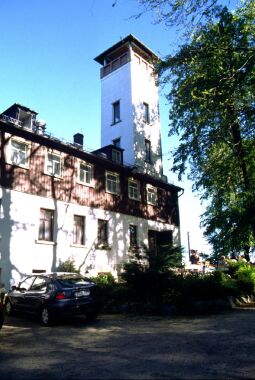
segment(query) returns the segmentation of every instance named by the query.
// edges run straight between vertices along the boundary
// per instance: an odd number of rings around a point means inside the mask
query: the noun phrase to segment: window
[[[157,245],[156,242],[157,232],[153,230],[148,230],[148,240],[149,250],[150,252],[154,252],[155,254]]]
[[[53,241],[53,236],[54,216],[54,210],[40,209],[40,214],[39,233],[39,240],[52,241]]]
[[[120,101],[117,101],[112,104],[113,112],[113,124],[118,123],[120,120]]]
[[[24,289],[25,290],[29,290],[31,287],[35,279],[35,276],[31,276],[29,277],[28,277],[23,281],[20,283],[19,287]]]
[[[74,215],[73,230],[73,243],[79,245],[84,245],[85,243],[85,233],[84,235],[85,227],[85,218],[84,216]]]
[[[130,224],[129,227],[130,244],[130,247],[137,247],[137,226]]]
[[[47,154],[47,159],[46,170],[47,174],[49,174],[53,176],[60,176],[62,175],[62,171],[61,156],[56,154],[50,153]]]
[[[138,181],[131,179],[129,179],[128,182],[128,194],[130,199],[139,200],[140,198],[140,185]]]
[[[115,173],[107,172],[106,175],[106,191],[114,194],[118,194],[119,192],[119,175]]]
[[[47,283],[45,279],[40,277],[36,277],[31,287],[30,286],[30,291],[36,291],[45,292],[47,288]]]
[[[143,105],[143,119],[145,123],[150,123],[149,107],[149,105],[148,104],[144,102]]]
[[[85,163],[86,162],[82,163],[80,161],[79,168],[79,180],[80,182],[88,185],[92,185],[93,183],[93,165]]]
[[[10,163],[13,165],[15,165],[23,167],[28,167],[28,160],[29,148],[27,144],[23,142],[18,140],[12,139],[10,143]]]
[[[157,188],[151,186],[147,186],[147,202],[148,204],[157,205]]]
[[[145,140],[145,161],[150,162],[151,162],[151,144],[150,140]]]
[[[113,161],[117,163],[121,163],[121,152],[119,150],[113,149],[112,152],[112,161]]]
[[[97,236],[98,244],[108,244],[108,221],[99,219],[98,222],[98,234]]]

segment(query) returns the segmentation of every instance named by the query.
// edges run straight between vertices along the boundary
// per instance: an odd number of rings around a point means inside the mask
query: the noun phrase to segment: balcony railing
[[[22,127],[22,122],[16,119],[11,117],[4,114],[1,114],[0,117],[1,120],[11,123],[20,127]]]
[[[125,64],[130,61],[130,54],[127,52],[116,59],[105,65],[105,66],[101,68],[101,78],[102,78],[108,75],[112,72],[116,70]]]

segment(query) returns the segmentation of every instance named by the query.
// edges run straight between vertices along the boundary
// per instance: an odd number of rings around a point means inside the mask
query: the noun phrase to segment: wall
[[[24,275],[36,270],[54,271],[59,264],[59,260],[64,261],[69,258],[75,259],[77,267],[81,266],[81,274],[89,270],[90,275],[95,275],[99,272],[111,272],[116,275],[122,262],[128,258],[129,238],[129,224],[135,224],[138,228],[138,239],[139,245],[148,245],[148,229],[153,229],[157,231],[169,230],[173,231],[174,243],[178,243],[178,228],[172,225],[104,210],[55,200],[2,188],[1,192],[2,202],[0,212],[0,229],[1,233],[0,244],[0,256],[2,272],[2,281],[7,289],[12,285],[20,280]],[[40,208],[55,209],[56,221],[54,231],[55,243],[38,241]],[[86,216],[86,241],[85,246],[73,246],[72,241],[73,219],[74,214]],[[97,236],[97,218],[109,220],[109,242],[110,250],[96,249],[95,244]]]

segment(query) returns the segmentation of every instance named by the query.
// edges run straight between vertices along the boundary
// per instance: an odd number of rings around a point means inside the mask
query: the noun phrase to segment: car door
[[[27,309],[28,310],[26,311],[35,312],[40,308],[44,294],[47,292],[47,281],[45,277],[41,276],[36,276],[33,282],[28,290],[25,295],[25,301]]]
[[[27,311],[28,307],[27,306],[26,299],[26,295],[35,279],[35,276],[28,276],[21,282],[19,284],[11,293],[10,297],[12,302],[15,309],[22,311]]]

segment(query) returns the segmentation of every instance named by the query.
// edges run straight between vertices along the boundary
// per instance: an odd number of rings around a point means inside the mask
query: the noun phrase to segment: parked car
[[[59,272],[47,274],[29,275],[21,282],[17,286],[13,286],[11,291],[8,292],[5,297],[5,310],[7,315],[11,315],[15,311],[38,314],[43,325],[48,326],[62,317],[78,314],[84,314],[88,320],[95,320],[98,314],[98,306],[96,292],[96,284],[88,279],[79,274],[73,273],[64,273]]]

